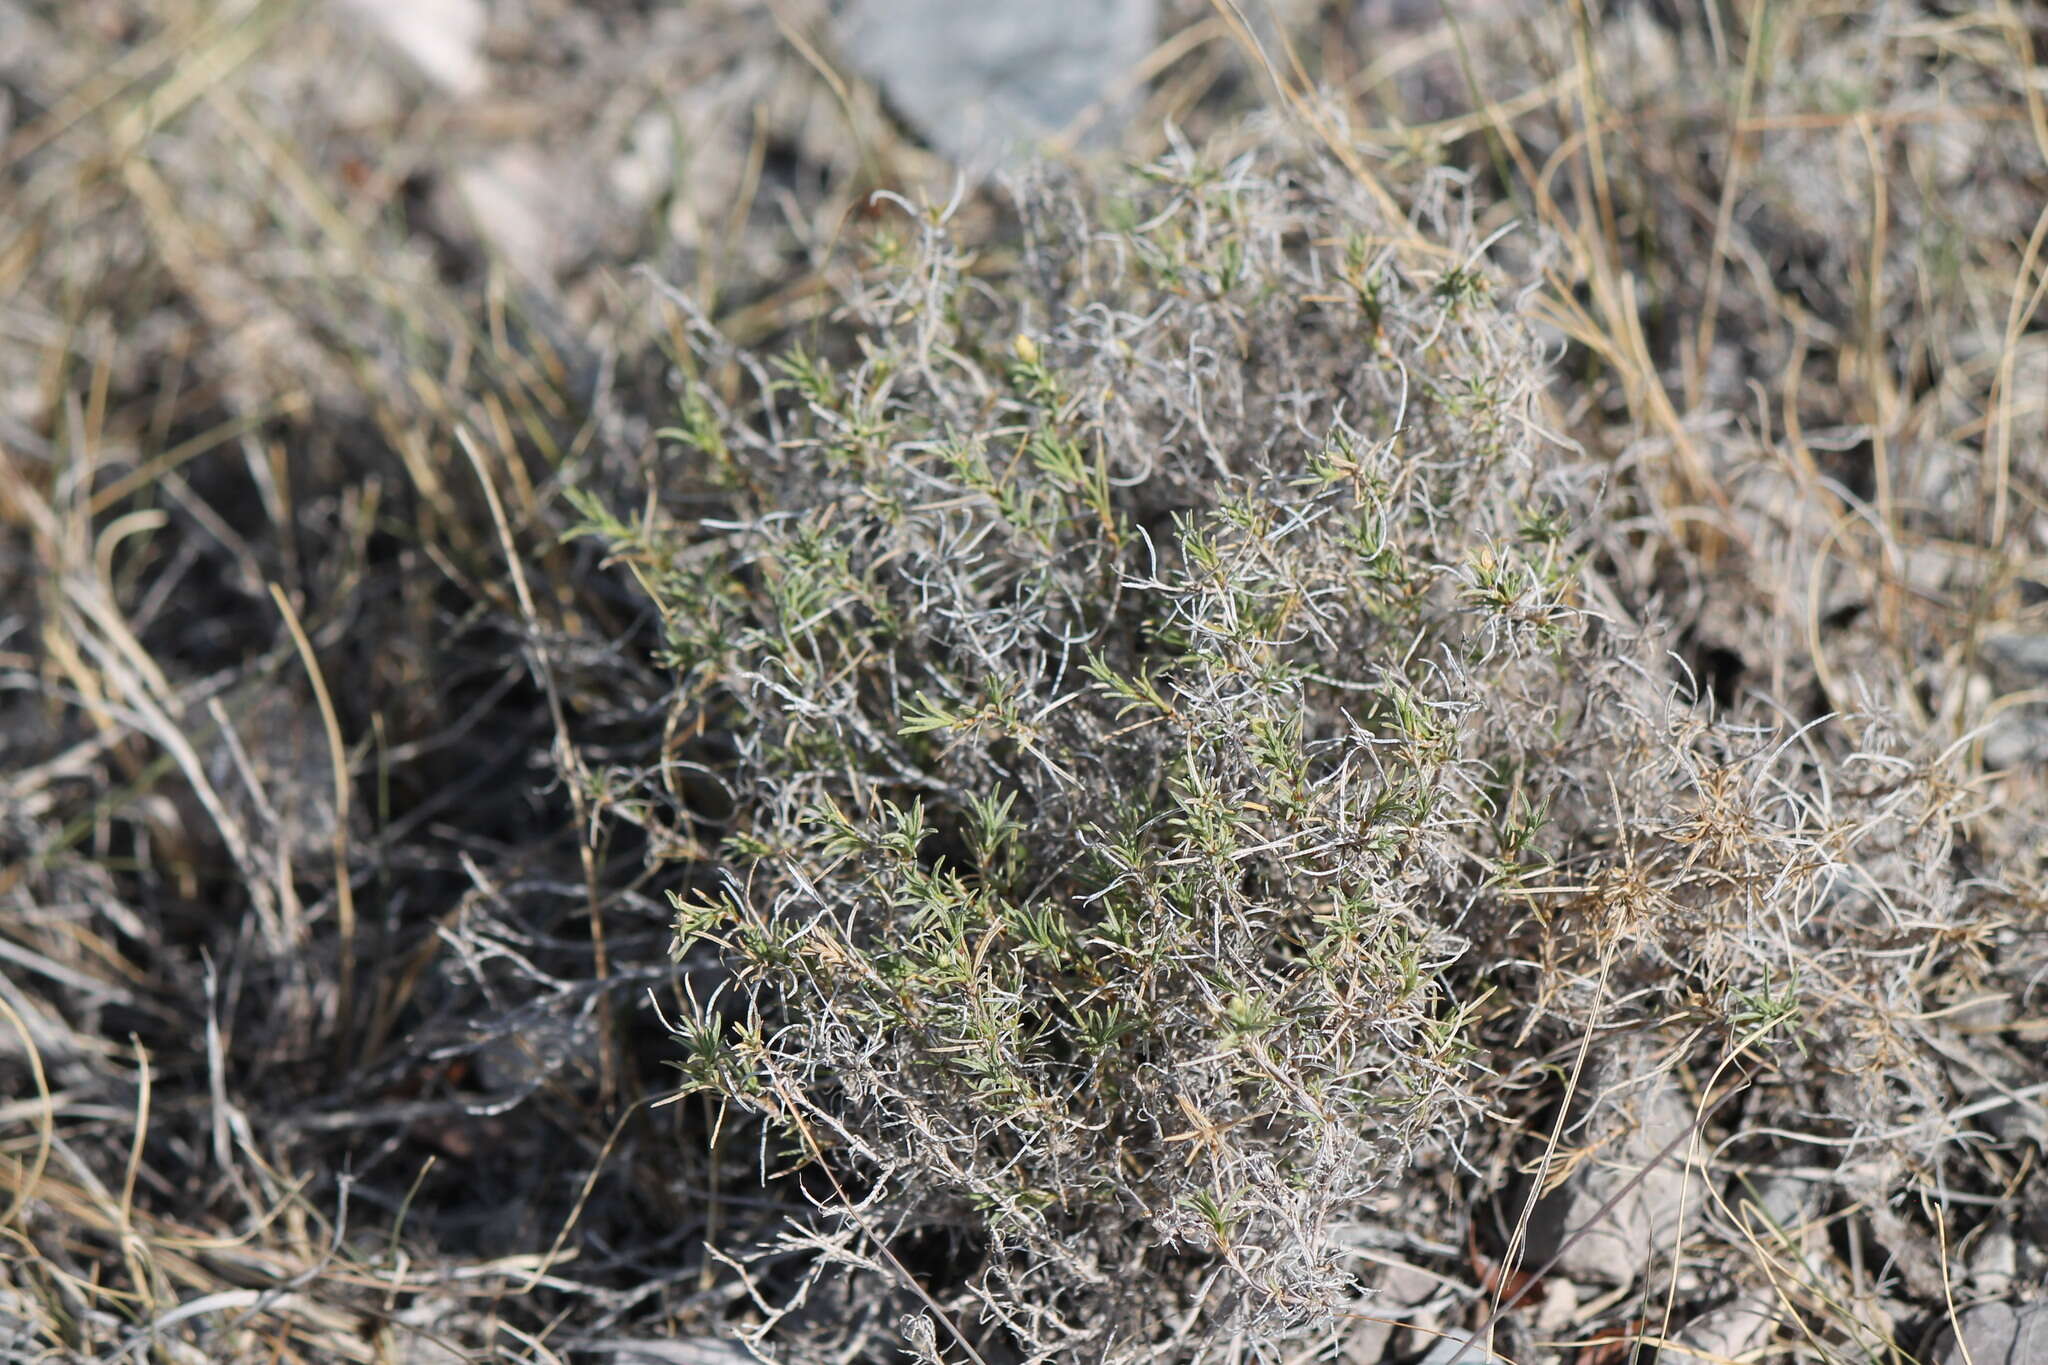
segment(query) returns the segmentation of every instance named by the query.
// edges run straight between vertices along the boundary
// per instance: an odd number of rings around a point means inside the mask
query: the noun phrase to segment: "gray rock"
[[[1372,1294],[1370,1305],[1344,1337],[1343,1359],[1353,1365],[1374,1365],[1386,1356],[1388,1344],[1399,1324],[1425,1316],[1423,1310],[1444,1295],[1444,1279],[1407,1264],[1380,1262],[1368,1278]]]
[[[1989,1303],[1963,1311],[1939,1358],[1943,1365],[2035,1365],[2048,1360],[2048,1303],[2015,1304]]]
[[[1116,105],[1130,75],[1155,44],[1157,0],[859,0],[851,0],[839,19],[839,42],[851,64],[880,88],[890,104],[922,137],[978,180],[1069,126],[1078,117],[1103,101]],[[1114,130],[1114,114],[1096,120],[1090,132],[1097,138]]]
[[[483,0],[341,0],[343,10],[363,20],[429,79],[448,93],[469,98],[481,94],[488,82],[488,74],[481,50],[488,17]]]
[[[1972,1289],[1987,1298],[1996,1298],[2012,1292],[2019,1280],[2019,1247],[2011,1231],[2004,1226],[1994,1226],[1979,1238],[1969,1258],[1969,1271]]]
[[[2048,707],[2022,706],[2003,711],[1992,723],[1985,736],[1983,752],[1985,767],[1994,771],[2009,769],[2048,760]]]
[[[2033,679],[2048,679],[2048,634],[2007,633],[1988,636],[1983,641],[1983,652],[1995,662]]]
[[[1584,1165],[1566,1186],[1569,1207],[1562,1221],[1573,1233],[1557,1264],[1557,1273],[1584,1282],[1627,1284],[1636,1278],[1654,1256],[1674,1252],[1685,1224],[1696,1219],[1704,1198],[1696,1171],[1696,1155],[1682,1146],[1659,1159],[1665,1148],[1692,1128],[1694,1110],[1681,1091],[1666,1078],[1631,1103],[1633,1125],[1627,1134]],[[1578,1231],[1612,1197],[1619,1201],[1595,1222]],[[1632,1188],[1628,1185],[1646,1167],[1650,1168]]]
[[[617,1365],[756,1365],[760,1358],[737,1342],[717,1338],[692,1337],[667,1339],[617,1339],[587,1344],[583,1349],[596,1352],[608,1352],[610,1360]]]
[[[1743,1357],[1764,1343],[1778,1321],[1778,1302],[1773,1294],[1752,1291],[1721,1307],[1704,1314],[1678,1333],[1678,1342],[1708,1359],[1734,1359]]]
[[[1491,1351],[1481,1344],[1466,1344],[1465,1333],[1455,1332],[1439,1339],[1417,1365],[1511,1365],[1507,1358]]]

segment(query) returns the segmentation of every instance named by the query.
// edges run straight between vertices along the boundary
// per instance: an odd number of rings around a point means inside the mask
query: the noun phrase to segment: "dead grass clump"
[[[412,1352],[516,1350],[572,1299],[594,1332],[649,1297],[702,1293],[703,1258],[655,1265],[703,1216],[672,1201],[618,1197],[640,1149],[620,1118],[661,1073],[658,1058],[620,1038],[613,1011],[670,972],[662,911],[579,837],[574,799],[552,769],[557,720],[601,733],[637,705],[632,669],[576,639],[607,621],[617,599],[545,530],[528,579],[506,556],[545,515],[557,469],[589,460],[607,394],[633,372],[563,338],[566,309],[493,269],[456,269],[404,187],[445,118],[330,6],[177,4],[0,6],[0,789],[0,1357],[371,1360]],[[664,1176],[692,1140],[678,1121],[662,1140]]]

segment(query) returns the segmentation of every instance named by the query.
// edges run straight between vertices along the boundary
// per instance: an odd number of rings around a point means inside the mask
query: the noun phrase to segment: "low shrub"
[[[1324,1326],[1359,1300],[1343,1232],[1368,1196],[1420,1160],[1454,1160],[1486,1105],[1555,1075],[1557,1041],[1631,1019],[1720,1066],[1795,1051],[1830,1029],[1854,1032],[1865,1079],[1884,1071],[1858,982],[1813,980],[1817,935],[1880,937],[1952,912],[1940,791],[1861,722],[1838,721],[1826,741],[1756,717],[1718,717],[1669,654],[1655,601],[1622,601],[1611,569],[1645,531],[1601,466],[1545,430],[1546,356],[1451,173],[1411,173],[1394,218],[1384,191],[1328,155],[1269,153],[1219,166],[1182,154],[1102,188],[1051,178],[1016,190],[1014,248],[968,252],[940,212],[899,205],[839,273],[837,311],[807,342],[761,357],[691,330],[676,466],[719,487],[710,515],[624,519],[586,497],[584,532],[606,538],[657,608],[676,698],[662,763],[605,778],[604,799],[676,850],[717,846],[717,879],[678,896],[677,955],[724,973],[677,1028],[687,1081],[760,1117],[763,1149],[815,1166],[820,1213],[789,1244],[912,1292],[990,1356],[1143,1361],[1184,1359],[1225,1332],[1256,1345]],[[785,1274],[781,1301],[757,1283],[763,1331],[803,1295]]]

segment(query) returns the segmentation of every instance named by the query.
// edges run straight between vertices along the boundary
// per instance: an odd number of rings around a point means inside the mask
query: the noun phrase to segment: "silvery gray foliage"
[[[689,1084],[743,1103],[781,1149],[834,1170],[827,1207],[788,1244],[902,1290],[908,1269],[881,1245],[950,1232],[953,1265],[928,1286],[969,1338],[1035,1360],[1176,1361],[1225,1332],[1260,1350],[1329,1324],[1357,1298],[1334,1229],[1417,1160],[1453,1160],[1467,1123],[1532,1052],[1507,1048],[1604,1008],[1645,1019],[1682,1000],[1687,1036],[1760,1042],[1779,1025],[1826,1028],[1854,1003],[1797,983],[1813,922],[1882,928],[1887,906],[1949,913],[1938,857],[1945,830],[1916,767],[1894,757],[1837,758],[1782,728],[1717,720],[1670,658],[1652,609],[1622,601],[1604,569],[1628,537],[1601,467],[1544,429],[1545,359],[1454,175],[1416,172],[1401,182],[1405,218],[1327,155],[1271,154],[1218,166],[1182,153],[1105,188],[1042,180],[1017,189],[1014,250],[970,252],[937,210],[900,213],[843,270],[831,326],[768,357],[735,350],[700,323],[675,439],[720,487],[717,513],[670,527],[584,508],[658,605],[676,685],[675,762],[609,799],[680,851],[717,843],[717,878],[678,900],[678,955],[715,953],[730,980],[678,1027]]]

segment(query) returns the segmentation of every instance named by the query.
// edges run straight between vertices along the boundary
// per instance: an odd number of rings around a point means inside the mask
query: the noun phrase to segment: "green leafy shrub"
[[[936,212],[910,213],[870,241],[819,337],[764,361],[697,328],[675,445],[720,487],[716,513],[679,524],[583,508],[657,605],[677,688],[667,763],[614,788],[614,805],[690,848],[717,842],[719,879],[678,898],[678,954],[714,952],[729,979],[678,1027],[689,1086],[742,1102],[789,1151],[833,1171],[804,1248],[890,1280],[911,1273],[891,1249],[951,1234],[951,1268],[925,1279],[970,1339],[1033,1359],[1176,1360],[1225,1331],[1269,1343],[1324,1324],[1357,1298],[1341,1232],[1366,1197],[1425,1154],[1448,1160],[1489,1097],[1556,1065],[1538,1053],[1605,1008],[1734,1053],[1842,1019],[1855,1000],[1799,974],[1817,923],[1891,933],[1877,907],[1905,895],[1940,910],[1942,820],[1903,760],[1850,760],[1713,717],[1666,654],[1653,605],[1619,603],[1603,569],[1633,536],[1594,461],[1544,432],[1542,348],[1500,282],[1454,177],[1414,178],[1402,222],[1343,169],[1303,156],[1213,167],[1179,156],[1097,194],[1056,181],[1020,191],[1015,252],[970,255]],[[1859,762],[1894,772],[1858,787]]]

